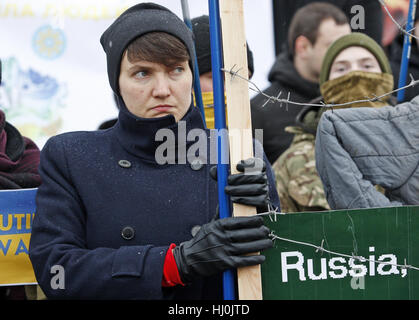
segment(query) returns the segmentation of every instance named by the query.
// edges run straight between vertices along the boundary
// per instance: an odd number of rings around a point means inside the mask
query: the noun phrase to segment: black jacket
[[[271,164],[280,156],[291,143],[293,135],[284,131],[286,126],[293,125],[296,117],[302,107],[297,105],[288,104],[288,108],[284,103],[281,108],[281,104],[277,102],[270,102],[263,106],[268,99],[260,93],[251,100],[252,122],[253,129],[263,129],[263,148]],[[291,101],[300,102],[308,102],[320,95],[319,87],[317,83],[311,82],[302,78],[297,71],[294,66],[290,56],[285,53],[281,53],[278,57],[269,74],[268,78],[272,85],[263,91],[265,94],[276,97],[282,91],[280,98],[287,98],[289,92]]]

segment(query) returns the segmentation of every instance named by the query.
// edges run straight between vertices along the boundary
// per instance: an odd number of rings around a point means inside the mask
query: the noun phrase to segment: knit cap
[[[195,48],[198,62],[198,66],[200,75],[212,71],[211,64],[211,55],[210,38],[209,15],[203,15],[192,19],[191,22],[195,40]],[[247,52],[248,68],[252,76],[254,72],[254,67],[253,54],[249,47],[246,43],[247,48]]]
[[[107,67],[109,82],[114,92],[119,96],[119,87],[118,82],[120,71],[121,60],[124,52],[129,44],[138,37],[151,32],[165,32],[174,36],[181,40],[188,50],[190,57],[193,57],[193,34],[183,21],[176,15],[165,7],[152,3],[140,3],[126,10],[105,30],[100,39],[101,44],[107,56]],[[194,64],[190,63],[192,69]]]
[[[362,47],[366,49],[374,55],[378,62],[383,73],[393,74],[387,57],[384,51],[378,43],[370,37],[362,33],[354,32],[340,38],[333,42],[326,52],[322,65],[319,82],[320,86],[329,79],[331,67],[335,59],[339,54],[340,52],[349,47],[357,46]]]

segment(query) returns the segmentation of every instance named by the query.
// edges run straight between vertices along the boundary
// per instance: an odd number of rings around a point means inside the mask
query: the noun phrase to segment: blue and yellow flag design
[[[36,280],[28,254],[32,223],[36,209],[35,200],[37,189],[7,190],[0,191],[0,285],[35,284]]]

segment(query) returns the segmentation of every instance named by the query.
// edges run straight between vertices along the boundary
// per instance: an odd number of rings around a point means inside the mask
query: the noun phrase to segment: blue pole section
[[[222,44],[219,8],[219,0],[209,0],[209,6],[210,39],[211,53],[211,58],[213,81],[215,130],[216,129],[218,134],[217,174],[217,181],[219,204],[219,211],[221,219],[231,216],[230,209],[230,199],[225,193],[224,189],[227,184],[228,170],[228,164],[225,155],[228,154],[228,136],[226,127],[224,83],[224,76],[222,72]],[[224,300],[235,300],[235,283],[233,270],[226,270],[223,274],[223,286]]]
[[[205,127],[206,127],[206,124],[204,108],[201,89],[199,77],[200,77],[198,63],[195,49],[195,45],[193,48],[194,77],[194,87],[195,99],[197,106],[198,106],[202,116]],[[188,1],[186,0],[181,0],[182,10],[185,24],[186,24],[191,31],[193,31],[190,15]]]
[[[400,71],[399,78],[398,89],[406,85],[407,76],[410,56],[411,50],[412,37],[404,34],[404,40],[402,58]],[[416,9],[416,4],[417,0],[410,0],[408,15],[408,19],[406,27],[406,30],[410,32],[410,31],[414,26],[414,20]],[[398,102],[403,102],[405,94],[405,89],[398,91],[397,98]]]

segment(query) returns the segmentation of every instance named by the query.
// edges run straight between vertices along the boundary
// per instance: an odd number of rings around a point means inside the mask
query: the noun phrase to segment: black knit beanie
[[[124,52],[129,44],[138,37],[147,33],[154,32],[166,32],[180,39],[185,45],[191,58],[193,55],[193,34],[183,21],[176,15],[165,7],[152,3],[140,3],[128,9],[119,16],[106,30],[99,39],[107,57],[107,66],[109,82],[114,92],[119,96],[119,77],[121,60]],[[193,64],[190,63],[192,69]]]
[[[209,15],[202,15],[191,20],[195,41],[195,48],[198,62],[198,66],[200,75],[211,71],[211,55],[210,40]],[[253,54],[249,47],[247,43],[247,52],[248,68],[253,76],[254,70]]]

